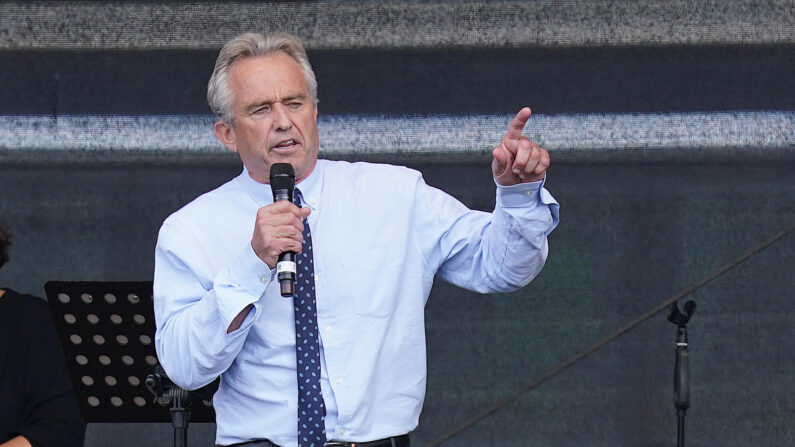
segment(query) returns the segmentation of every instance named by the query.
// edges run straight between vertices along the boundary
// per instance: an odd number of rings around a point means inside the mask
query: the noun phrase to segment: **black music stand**
[[[195,422],[215,422],[215,413],[209,401],[217,386],[217,381],[202,389],[201,393],[188,393],[172,383],[160,367],[154,345],[155,328],[151,281],[123,282],[84,282],[50,281],[44,287],[59,336],[83,419],[86,423],[127,422],[172,422],[174,429],[174,446],[186,447],[188,422],[192,417]],[[191,409],[191,395],[198,396],[204,403]],[[163,406],[171,406],[170,411],[164,411]]]

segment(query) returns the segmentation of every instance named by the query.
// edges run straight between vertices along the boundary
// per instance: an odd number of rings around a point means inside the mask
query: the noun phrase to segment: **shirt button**
[[[327,333],[331,333],[332,331],[332,327],[327,325],[327,326],[324,327],[324,331]]]
[[[264,276],[260,277],[261,284],[262,283],[267,283],[269,279],[268,277]]]
[[[526,190],[524,194],[528,196],[533,194],[534,191],[530,190],[527,191]]]
[[[343,428],[341,428],[338,430],[339,434],[344,435],[345,433],[345,429]]]
[[[337,385],[341,385],[343,382],[344,381],[340,378],[337,378],[335,381],[335,382]]]
[[[319,278],[318,274],[314,274],[314,279],[316,282],[320,279]]]

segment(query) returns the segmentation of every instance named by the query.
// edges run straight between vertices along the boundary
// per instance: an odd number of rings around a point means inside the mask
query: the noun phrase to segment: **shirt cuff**
[[[505,186],[499,184],[495,182],[497,186],[497,206],[507,208],[525,207],[531,204],[537,203],[545,182],[546,178],[537,182],[520,183],[515,185]]]

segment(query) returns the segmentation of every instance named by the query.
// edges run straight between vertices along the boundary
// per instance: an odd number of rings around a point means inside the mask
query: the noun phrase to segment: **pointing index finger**
[[[505,135],[504,140],[517,140],[521,137],[523,128],[531,115],[531,108],[525,107],[520,110],[512,120],[509,126],[508,130]]]

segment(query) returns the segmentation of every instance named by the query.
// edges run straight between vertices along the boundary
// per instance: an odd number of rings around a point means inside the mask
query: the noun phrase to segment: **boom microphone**
[[[274,202],[282,200],[286,200],[292,202],[295,182],[294,168],[288,163],[276,163],[271,166],[270,173],[270,184],[273,194],[273,198]],[[282,297],[290,297],[294,295],[294,284],[296,276],[295,252],[284,252],[279,255],[276,268],[277,274],[277,278],[280,284],[280,289]]]

